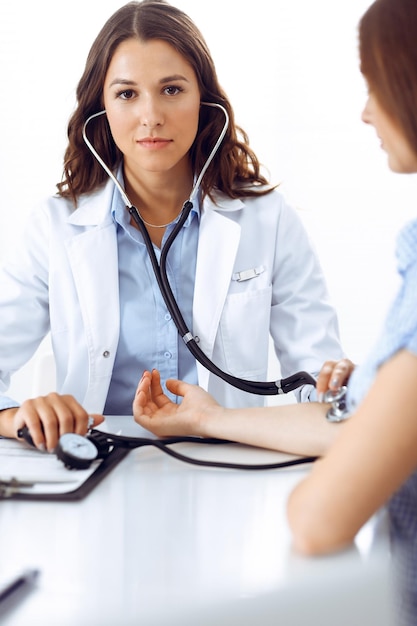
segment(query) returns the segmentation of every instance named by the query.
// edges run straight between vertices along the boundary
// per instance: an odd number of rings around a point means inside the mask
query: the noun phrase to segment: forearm
[[[323,554],[344,548],[351,543],[361,527],[384,502],[387,492],[378,484],[377,473],[372,465],[374,460],[378,464],[374,454],[372,445],[362,444],[363,433],[356,423],[356,414],[345,425],[340,437],[325,456],[314,464],[311,471],[295,488],[289,497],[287,507],[289,524],[293,535],[294,547],[301,553],[308,555]]]
[[[328,406],[320,403],[307,403],[245,409],[225,409],[217,406],[209,409],[200,420],[198,428],[202,436],[233,440],[241,443],[303,455],[322,456],[333,442],[339,431],[340,425],[328,422],[324,417]]]
[[[16,434],[14,424],[14,416],[19,408],[17,407],[12,408],[4,409],[0,411],[0,436],[11,438],[16,437]]]
[[[183,398],[181,403],[175,404],[168,399],[162,390],[159,373],[155,369],[152,374],[145,371],[138,386],[133,406],[134,419],[142,426],[160,437],[175,435],[190,435],[230,440],[250,445],[306,456],[320,456],[325,453],[336,437],[341,426],[327,421],[325,415],[330,405],[315,402],[243,409],[227,409],[221,406],[206,392],[199,387],[176,380],[167,380],[167,388],[173,393]]]

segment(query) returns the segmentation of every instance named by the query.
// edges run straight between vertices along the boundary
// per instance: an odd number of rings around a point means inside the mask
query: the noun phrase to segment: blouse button
[[[106,358],[108,358],[110,355],[110,351],[106,350],[103,353],[103,357]]]

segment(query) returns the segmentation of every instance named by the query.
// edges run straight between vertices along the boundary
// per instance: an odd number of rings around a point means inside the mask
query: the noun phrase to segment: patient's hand
[[[159,436],[190,435],[205,436],[204,424],[210,414],[223,411],[222,407],[206,392],[200,387],[177,380],[168,380],[166,384],[169,391],[183,398],[181,403],[177,404],[171,401],[163,392],[160,381],[160,374],[156,369],[151,372],[145,371],[138,386],[133,404],[133,413],[135,421],[143,427]]]

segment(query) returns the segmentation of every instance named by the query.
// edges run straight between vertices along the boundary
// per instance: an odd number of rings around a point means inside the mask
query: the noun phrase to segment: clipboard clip
[[[22,489],[32,488],[37,483],[34,481],[28,481],[20,480],[15,477],[5,480],[0,478],[0,497],[6,498],[12,496],[17,493]]]
[[[16,494],[28,489],[32,488],[39,484],[50,484],[74,482],[74,480],[62,479],[55,480],[47,479],[43,479],[23,480],[16,477],[13,477],[5,479],[0,478],[0,498],[6,498],[11,497]]]

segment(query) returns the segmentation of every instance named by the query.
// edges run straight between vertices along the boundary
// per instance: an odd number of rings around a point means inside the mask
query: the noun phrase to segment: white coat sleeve
[[[301,370],[306,371],[316,376],[325,360],[330,359],[338,360],[345,356],[340,343],[338,321],[336,312],[330,301],[328,290],[319,259],[313,244],[297,212],[287,205],[283,206],[277,231],[276,254],[274,269],[271,320],[271,334],[283,377],[287,376]],[[315,390],[313,386],[306,386],[296,391],[297,400],[316,399]]]
[[[33,213],[24,231],[17,236],[13,251],[0,269],[0,394],[4,394],[8,389],[11,375],[20,368],[30,359],[49,330],[48,277],[48,251],[49,227],[46,212],[39,210]],[[18,404],[3,395],[0,399],[0,408],[9,408]]]

